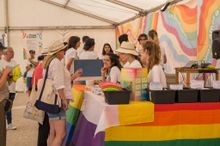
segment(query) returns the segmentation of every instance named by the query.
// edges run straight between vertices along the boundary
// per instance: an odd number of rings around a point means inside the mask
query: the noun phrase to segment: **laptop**
[[[101,69],[103,66],[103,61],[101,60],[75,60],[74,59],[73,64],[70,71],[73,72],[74,72],[79,69],[82,69],[83,71],[82,77],[94,77],[101,76]]]

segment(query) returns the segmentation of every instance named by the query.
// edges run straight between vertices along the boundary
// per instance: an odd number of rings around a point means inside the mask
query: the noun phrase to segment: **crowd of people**
[[[108,81],[118,83],[120,83],[120,73],[122,68],[148,68],[148,82],[159,82],[164,87],[166,87],[166,80],[163,68],[163,64],[166,63],[166,58],[165,51],[160,48],[157,32],[155,30],[151,30],[148,34],[142,34],[138,37],[139,47],[137,48],[133,43],[129,42],[128,35],[126,34],[121,35],[118,39],[120,44],[120,47],[114,50],[109,43],[104,43],[102,51],[102,56],[99,58],[94,50],[95,46],[95,40],[87,36],[82,37],[83,47],[81,47],[80,37],[76,36],[71,36],[67,42],[57,41],[53,42],[49,45],[48,49],[44,49],[37,58],[34,50],[29,51],[30,56],[27,62],[26,71],[24,74],[29,95],[33,88],[37,90],[37,84],[39,80],[44,78],[46,70],[48,74],[47,78],[52,80],[54,87],[62,101],[62,110],[56,114],[46,113],[45,115],[43,124],[39,124],[38,141],[38,146],[61,146],[61,145],[66,133],[66,126],[65,113],[68,107],[68,104],[73,98],[71,90],[74,80],[81,76],[83,71],[79,69],[73,72],[71,70],[74,60],[83,59],[103,59],[103,66],[101,70],[102,81]],[[15,89],[16,79],[22,75],[17,73],[17,78],[11,80],[8,79],[13,76],[12,71],[18,64],[13,60],[14,54],[13,50],[10,46],[6,48],[1,45],[0,52],[1,61],[0,74],[0,99],[9,99],[12,103],[16,96]],[[10,110],[6,113],[8,129],[17,129],[12,123],[12,115]],[[3,55],[3,49],[5,49],[5,53]]]

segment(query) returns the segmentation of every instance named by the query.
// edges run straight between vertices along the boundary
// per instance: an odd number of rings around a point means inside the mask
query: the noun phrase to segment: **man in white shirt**
[[[13,61],[14,56],[14,52],[12,47],[8,47],[6,52],[4,56],[4,58],[2,58],[1,63],[3,68],[10,67],[10,68],[14,68],[18,65],[14,59]],[[12,81],[8,83],[9,85],[9,98],[13,104],[14,98],[15,100],[16,93],[15,88],[16,82]],[[8,127],[6,128],[9,130],[16,130],[16,125],[15,127],[12,123],[12,114],[11,110],[7,112],[6,115]]]

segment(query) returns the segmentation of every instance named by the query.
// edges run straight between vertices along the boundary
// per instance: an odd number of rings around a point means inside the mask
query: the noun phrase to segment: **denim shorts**
[[[62,110],[58,113],[56,114],[47,113],[49,118],[49,120],[65,120],[66,118],[66,111],[65,113],[64,109],[60,109]]]

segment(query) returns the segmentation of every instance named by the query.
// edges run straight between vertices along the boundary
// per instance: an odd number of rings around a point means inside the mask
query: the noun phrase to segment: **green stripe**
[[[71,106],[69,106],[68,110],[66,112],[66,120],[69,124],[74,125],[75,125],[78,119],[78,117],[80,112],[81,111]]]
[[[220,146],[220,138],[216,139],[205,139],[189,140],[178,140],[162,141],[155,141],[157,142],[149,141],[109,141],[105,142],[105,146]]]

